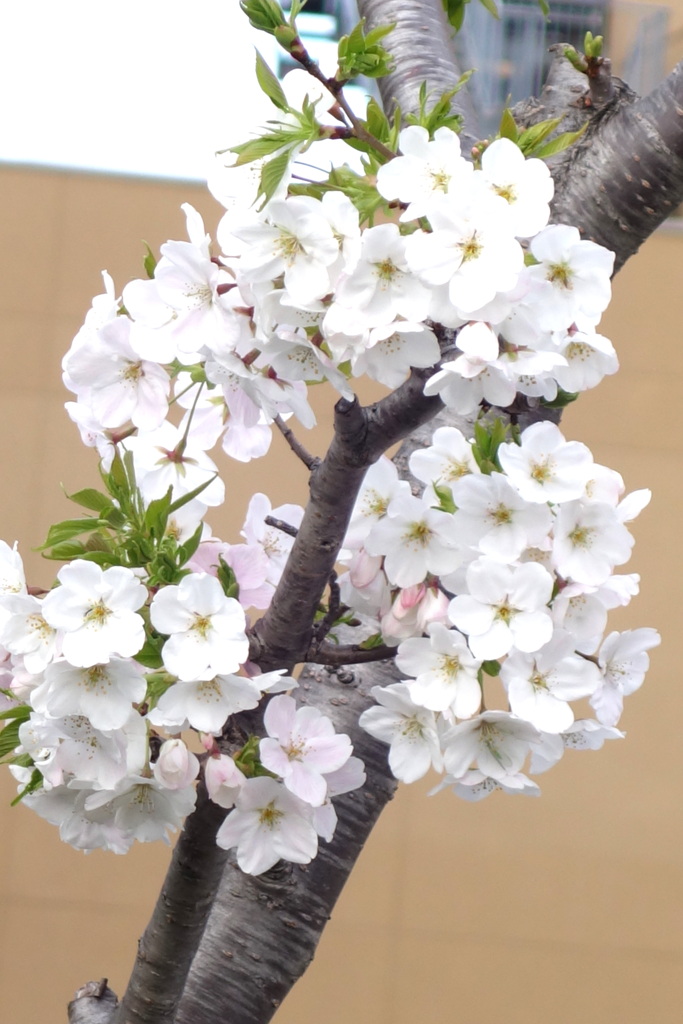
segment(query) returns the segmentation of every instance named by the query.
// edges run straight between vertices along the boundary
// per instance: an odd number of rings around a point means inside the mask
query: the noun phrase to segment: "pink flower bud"
[[[399,592],[392,607],[392,612],[396,618],[401,619],[414,609],[417,604],[422,601],[426,591],[425,583],[419,583],[403,589]]]
[[[199,762],[195,755],[189,751],[184,742],[179,739],[172,739],[166,741],[162,744],[158,758],[152,768],[154,777],[158,783],[166,788],[175,790],[187,788],[197,776],[199,769]]]
[[[416,624],[420,632],[427,632],[427,627],[433,622],[448,623],[448,614],[449,598],[441,591],[435,588],[427,588],[426,592],[420,603],[417,613]]]
[[[381,569],[382,560],[382,556],[375,556],[369,555],[365,548],[361,548],[354,556],[350,564],[349,571],[350,580],[354,587],[361,589],[367,587],[374,581]]]
[[[246,779],[231,757],[220,755],[209,758],[204,767],[204,777],[206,786],[210,799],[222,807],[229,809],[233,807],[240,790]]]

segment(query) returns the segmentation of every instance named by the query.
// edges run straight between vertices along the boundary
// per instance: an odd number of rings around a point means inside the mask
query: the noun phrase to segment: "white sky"
[[[274,109],[257,89],[254,73],[254,44],[272,65],[271,37],[252,31],[236,0],[0,0],[0,160],[190,179],[204,179],[214,151],[245,140],[250,128],[273,116]]]

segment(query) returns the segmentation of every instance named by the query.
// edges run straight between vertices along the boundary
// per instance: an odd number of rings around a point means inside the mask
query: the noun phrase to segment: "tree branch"
[[[583,235],[614,251],[616,255],[615,269],[619,269],[651,234],[683,201],[683,62],[676,67],[665,81],[647,97],[636,99],[631,91],[621,87],[617,89],[616,98],[593,118],[584,137],[568,151],[567,157],[555,172],[556,190],[551,219],[555,223],[573,224],[579,227]]]
[[[139,943],[137,956],[127,990],[117,1013],[111,1020],[117,1024],[172,1024],[190,966],[206,923],[225,865],[227,853],[216,845],[215,836],[228,811],[209,800],[204,784],[199,783],[196,810],[188,817],[173,853],[171,862],[151,919]]]
[[[281,862],[265,874],[254,877],[241,873],[231,858],[229,862],[207,927],[192,967],[175,1024],[195,1024],[199,1021],[228,1021],[232,1024],[264,1024],[269,1021],[290,989],[308,966],[340,892],[380,814],[395,792],[396,782],[388,768],[385,745],[374,740],[357,726],[360,713],[373,703],[369,687],[394,682],[397,678],[393,664],[372,666],[370,672],[346,670],[343,691],[334,671],[307,668],[301,678],[297,696],[301,703],[309,703],[334,718],[336,728],[351,735],[355,754],[364,760],[368,778],[364,788],[334,800],[339,822],[332,843],[322,843],[317,857],[305,867]]]
[[[394,72],[378,80],[385,110],[389,116],[398,103],[403,113],[419,111],[419,88],[425,80],[433,101],[455,86],[461,74],[453,43],[453,29],[446,17],[442,0],[420,0],[414,3],[403,0],[358,0],[359,14],[365,18],[368,30],[394,23],[395,29],[383,39],[383,44],[394,59]],[[477,120],[466,86],[452,100],[451,109],[464,117],[465,126],[460,138],[466,156],[477,138]]]
[[[92,981],[87,983],[75,993],[74,999],[68,1004],[68,1018],[69,1024],[114,1024],[115,1013],[119,1004],[115,993],[108,987],[107,979],[103,978],[98,982]]]
[[[372,648],[364,648],[358,645],[339,645],[329,642],[324,642],[314,646],[307,654],[306,663],[333,666],[353,665],[376,662],[395,658],[397,649],[383,644]]]
[[[280,668],[292,668],[295,663],[304,661],[313,637],[313,623],[321,597],[330,578],[366,471],[388,447],[404,438],[418,425],[432,418],[442,406],[440,399],[426,397],[423,393],[424,384],[435,368],[414,371],[403,385],[374,405],[364,408],[356,401],[340,400],[335,407],[334,437],[324,460],[311,474],[310,498],[287,563],[270,606],[252,630],[250,659],[264,671]]]

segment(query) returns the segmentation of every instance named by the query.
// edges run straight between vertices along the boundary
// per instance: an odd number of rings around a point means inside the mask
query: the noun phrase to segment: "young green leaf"
[[[285,95],[277,78],[264,59],[258,50],[256,50],[256,74],[257,80],[262,90],[275,106],[284,111],[289,109]]]

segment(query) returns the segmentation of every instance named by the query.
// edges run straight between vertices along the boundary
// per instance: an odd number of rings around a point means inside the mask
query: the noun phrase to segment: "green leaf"
[[[485,9],[498,21],[500,17],[499,12],[494,0],[480,0],[480,2]]]
[[[277,78],[264,59],[258,50],[256,50],[256,76],[261,89],[276,107],[284,111],[288,110],[288,104],[284,93]]]
[[[565,115],[560,117],[546,120],[534,125],[525,130],[519,135],[518,144],[525,156],[531,156],[536,148],[539,147],[550,134],[555,131],[563,119]]]
[[[584,53],[586,57],[591,60],[596,60],[601,57],[603,48],[604,39],[601,35],[594,37],[590,31],[587,31],[584,40]]]
[[[482,670],[488,675],[495,678],[499,675],[501,666],[497,660],[485,660],[481,666]]]
[[[461,30],[464,19],[466,6],[471,0],[443,0],[444,6],[448,20],[456,32]]]
[[[510,139],[512,142],[517,143],[519,138],[519,129],[509,108],[506,108],[503,112],[500,123],[499,129],[499,133],[502,138]]]
[[[19,728],[23,723],[24,719],[14,719],[5,726],[0,733],[0,758],[3,758],[14,751],[19,744]]]
[[[163,661],[161,653],[163,642],[161,638],[155,636],[151,637],[147,636],[145,643],[140,651],[134,656],[135,660],[145,667],[152,669],[157,669],[163,667]]]
[[[533,151],[533,156],[541,159],[545,159],[558,153],[562,152],[577,141],[583,135],[587,128],[587,122],[578,131],[562,133],[549,142]]]
[[[144,518],[144,524],[146,528],[153,537],[159,539],[164,536],[168,520],[172,497],[172,488],[170,485],[165,495],[158,499],[151,501],[147,507]]]
[[[171,503],[168,510],[169,515],[176,511],[188,503],[204,491],[213,481],[218,475],[217,471],[206,481],[195,488],[191,491],[180,497]]]
[[[548,17],[550,13],[550,8],[548,0],[539,0],[539,5],[542,13],[544,17]]]
[[[237,598],[239,594],[239,588],[235,574],[233,570],[224,559],[222,555],[219,555],[219,564],[217,570],[217,577],[227,597],[232,597]]]
[[[0,720],[5,720],[16,719],[24,721],[29,719],[31,712],[31,708],[29,705],[19,704],[0,713]]]
[[[203,530],[203,524],[200,524],[194,534],[188,540],[178,547],[178,564],[181,566],[186,564],[196,551],[201,541]]]
[[[451,490],[448,486],[432,483],[433,489],[439,501],[438,508],[443,511],[452,514],[456,511],[456,507]]]
[[[280,5],[272,0],[240,0],[240,8],[248,18],[252,27],[270,34],[274,34],[276,28],[287,25]]]
[[[157,262],[156,258],[147,242],[143,242],[146,249],[146,253],[143,259],[143,266],[148,278],[153,280]]]
[[[57,545],[48,551],[43,551],[43,557],[49,560],[68,561],[77,558],[83,557],[86,551],[85,545],[78,541],[72,541]]]
[[[93,511],[101,512],[105,509],[111,508],[111,501],[109,497],[93,488],[88,488],[66,496],[69,500],[81,506]]]
[[[470,70],[461,75],[455,86],[441,95],[431,107],[427,108],[428,95],[425,82],[420,88],[419,99],[419,114],[406,114],[406,123],[415,124],[426,128],[431,138],[440,127],[447,127],[454,131],[459,132],[462,127],[462,116],[451,112],[451,100],[469,80],[474,72]]]
[[[47,538],[44,544],[34,550],[41,551],[50,548],[76,537],[84,533],[97,529],[101,526],[101,522],[99,518],[82,517],[78,519],[68,520],[52,525],[49,529]]]
[[[358,644],[359,649],[368,650],[375,649],[383,645],[383,638],[381,633],[374,633]]]
[[[175,682],[174,678],[164,672],[147,675],[147,686],[146,701],[150,709],[156,705],[161,697]],[[139,657],[140,656],[136,656],[136,661]]]
[[[114,565],[122,565],[121,553],[101,550],[89,550],[85,549],[81,554],[69,556],[73,558],[77,557],[83,560],[91,561],[105,568]],[[56,558],[60,557],[53,553],[48,557]],[[65,560],[62,555],[60,560]]]
[[[25,796],[29,795],[39,789],[43,786],[43,777],[41,773],[38,769],[35,769],[32,774],[27,784],[24,788],[11,802],[11,806],[16,806]]]
[[[394,24],[376,27],[366,34],[364,32],[364,19],[362,19],[349,34],[341,38],[338,45],[338,67],[335,78],[343,83],[360,75],[374,78],[381,77],[389,73],[393,66],[393,61],[388,51],[380,44],[380,40],[393,31]]]
[[[263,164],[260,175],[258,197],[264,196],[259,210],[272,198],[287,172],[295,147],[284,151]]]
[[[574,402],[578,398],[580,393],[572,393],[564,391],[562,388],[558,388],[558,392],[554,400],[549,400],[541,399],[541,405],[546,408],[551,409],[561,409]]]

